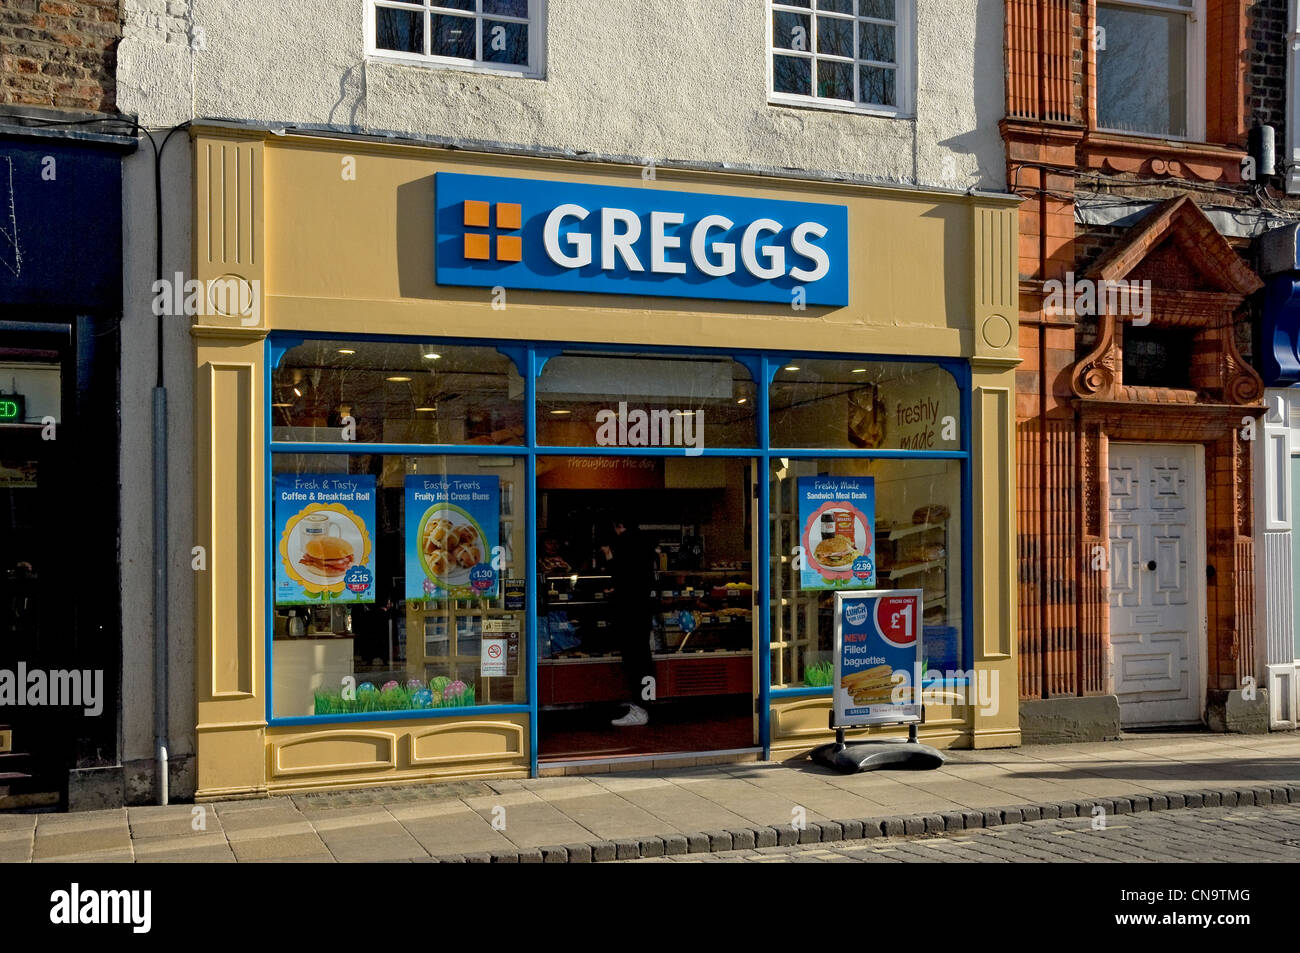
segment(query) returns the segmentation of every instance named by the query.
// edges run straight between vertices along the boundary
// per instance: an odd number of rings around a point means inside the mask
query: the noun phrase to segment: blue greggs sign
[[[699,193],[448,173],[436,173],[436,283],[447,285],[791,303],[800,287],[807,305],[843,306],[848,304],[848,219],[846,206],[759,199]]]

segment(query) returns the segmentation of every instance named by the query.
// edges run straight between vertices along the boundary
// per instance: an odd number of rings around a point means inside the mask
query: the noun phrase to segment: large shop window
[[[963,465],[960,391],[950,371],[935,364],[792,358],[776,370],[769,393],[772,456],[769,460],[770,602],[771,685],[775,688],[822,688],[832,683],[834,592],[855,588],[917,589],[923,592],[922,634],[927,678],[959,678],[966,665],[963,631]],[[835,457],[799,457],[797,447],[837,449]],[[872,451],[895,451],[886,457],[872,457]],[[792,447],[786,457],[778,447]]]
[[[647,659],[656,684],[655,743],[670,751],[756,743],[755,703],[765,686],[801,694],[829,691],[835,591],[855,589],[917,589],[923,592],[922,636],[927,671],[949,679],[970,666],[967,503],[970,478],[965,370],[954,362],[543,344],[274,336],[268,346],[267,604],[270,716],[278,722],[456,715],[489,705],[541,711],[541,750],[551,756],[609,748],[610,706],[627,703],[628,646]],[[634,643],[607,571],[623,531],[651,550],[629,596],[643,612]]]
[[[274,453],[272,466],[274,522],[273,712],[276,718],[458,708],[475,705],[520,704],[526,701],[523,558],[526,537],[519,509],[524,485],[524,458],[518,456]]]

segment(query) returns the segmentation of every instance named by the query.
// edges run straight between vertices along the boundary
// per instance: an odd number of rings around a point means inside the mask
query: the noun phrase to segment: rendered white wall
[[[118,52],[119,107],[151,126],[171,125],[195,117],[325,126],[364,132],[392,132],[574,150],[600,155],[835,173],[951,188],[1003,189],[1005,160],[997,123],[1003,113],[1003,17],[1001,0],[917,0],[915,119],[889,119],[830,110],[769,105],[767,99],[767,4],[759,0],[549,0],[544,80],[367,59],[364,52],[365,3],[361,0],[266,4],[260,0],[126,0],[124,36]]]

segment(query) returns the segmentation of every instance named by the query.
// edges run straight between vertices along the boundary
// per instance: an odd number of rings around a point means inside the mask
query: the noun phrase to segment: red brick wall
[[[115,112],[116,49],[121,36],[120,0],[0,0],[0,105],[21,105],[95,112]]]

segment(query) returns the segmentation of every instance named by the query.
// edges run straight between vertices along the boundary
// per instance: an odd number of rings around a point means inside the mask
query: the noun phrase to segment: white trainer
[[[616,727],[639,726],[644,725],[648,723],[648,712],[643,708],[637,705],[633,704],[628,706],[629,710],[628,713],[620,718],[613,720],[611,724]]]

